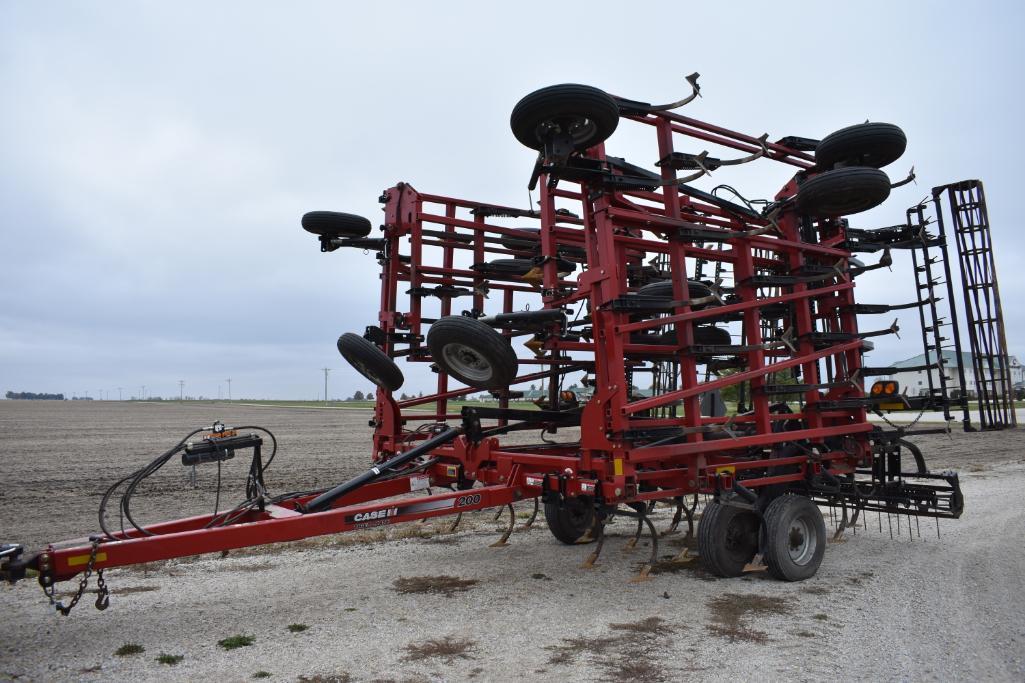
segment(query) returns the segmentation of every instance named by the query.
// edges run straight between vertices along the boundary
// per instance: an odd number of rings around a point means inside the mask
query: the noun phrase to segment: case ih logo
[[[393,507],[385,509],[355,514],[351,519],[352,522],[362,522],[382,520],[398,514],[398,508]]]

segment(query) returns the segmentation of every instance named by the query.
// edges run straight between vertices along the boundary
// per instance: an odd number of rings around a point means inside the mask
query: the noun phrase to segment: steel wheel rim
[[[485,382],[491,379],[493,372],[491,363],[471,347],[458,343],[449,343],[442,349],[442,355],[450,369],[461,376],[476,382]]]
[[[804,517],[798,517],[790,522],[787,535],[788,551],[791,560],[797,565],[803,566],[809,563],[814,555],[818,542],[810,524]]]
[[[586,116],[574,116],[572,117],[562,117],[554,119],[547,119],[539,123],[535,130],[535,136],[539,142],[543,142],[553,135],[562,133],[570,136],[574,144],[578,146],[594,138],[597,134],[597,123]]]

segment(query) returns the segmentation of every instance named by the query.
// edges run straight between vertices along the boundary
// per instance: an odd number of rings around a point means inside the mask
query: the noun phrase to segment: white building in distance
[[[939,369],[901,371],[900,368],[912,368],[926,364],[924,353],[893,364],[899,370],[885,379],[899,382],[902,392],[911,397],[928,395],[929,375],[932,374],[932,386],[939,389]],[[958,383],[958,364],[964,368],[966,390],[970,399],[976,397],[978,386],[970,353],[963,352],[959,364],[956,352],[951,351],[943,352],[948,391],[955,399]],[[1009,368],[1012,387],[1016,390],[1025,389],[1025,369],[1015,356],[1009,356]]]

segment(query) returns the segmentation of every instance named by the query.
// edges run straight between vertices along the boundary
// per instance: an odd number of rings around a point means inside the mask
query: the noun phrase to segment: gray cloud
[[[306,3],[291,8],[271,3],[5,3],[0,6],[0,85],[7,105],[0,110],[0,374],[5,389],[70,392],[146,384],[152,393],[174,395],[180,378],[192,393],[211,396],[230,374],[237,395],[312,398],[322,389],[321,366],[334,367],[331,382],[339,395],[367,385],[337,357],[333,341],[341,331],[360,329],[376,319],[376,261],[356,253],[321,254],[297,222],[306,210],[324,208],[360,212],[377,222],[379,191],[402,179],[430,192],[523,206],[532,156],[508,132],[508,112],[520,96],[539,86],[566,81],[589,82],[615,93],[653,101],[671,100],[685,90],[681,75],[700,70],[705,94],[687,113],[755,134],[818,136],[866,118],[899,122],[910,136],[909,150],[892,175],[915,163],[920,184],[895,191],[892,201],[855,221],[860,228],[892,224],[933,185],[976,176],[986,181],[1012,352],[1025,356],[1018,303],[1025,294],[1025,281],[1016,269],[1024,250],[1013,212],[1022,179],[1016,75],[1025,55],[1016,34],[1023,12],[1012,2],[969,15],[936,5],[735,4],[724,8],[669,6],[648,13],[611,2],[554,8],[550,3],[523,3],[499,9],[477,3],[394,4],[354,8],[336,3]],[[771,196],[787,178],[786,168],[757,164],[715,176],[754,197]],[[913,297],[909,271],[859,280],[859,297],[866,301],[905,301]],[[609,143],[610,150],[644,166],[654,162],[644,131],[623,127]],[[915,333],[879,342],[874,363],[917,353]],[[408,370],[410,388],[426,389],[429,375],[423,367]]]

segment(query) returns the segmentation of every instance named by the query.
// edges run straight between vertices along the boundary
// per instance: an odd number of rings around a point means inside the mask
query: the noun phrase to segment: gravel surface
[[[757,573],[729,580],[711,578],[695,564],[676,565],[640,583],[632,579],[651,547],[624,550],[633,525],[617,522],[599,562],[592,570],[580,567],[591,547],[559,545],[542,523],[525,532],[522,517],[508,547],[491,548],[498,526],[489,510],[469,517],[458,532],[446,532],[447,520],[281,545],[110,571],[111,608],[100,614],[87,596],[68,619],[55,615],[32,580],[0,588],[5,635],[0,641],[0,680],[250,680],[261,671],[271,680],[345,681],[536,680],[824,680],[1024,680],[1025,676],[1025,515],[1019,493],[1025,486],[1025,433],[1017,432],[918,437],[931,469],[961,468],[967,504],[962,519],[939,524],[925,519],[910,538],[907,519],[866,518],[868,526],[830,545],[816,578],[789,585]],[[268,478],[274,490],[326,486],[358,471],[367,463],[367,412],[204,406],[0,402],[0,475],[6,504],[0,517],[0,537],[37,544],[94,530],[97,498],[107,482],[153,457],[189,430],[219,417],[227,423],[263,424],[278,433],[283,448]],[[185,488],[180,465],[146,493],[152,519],[188,508],[211,509],[212,480],[205,471],[195,492]],[[226,651],[217,642],[238,635],[252,636],[252,645]],[[662,557],[681,551],[682,534],[661,542]],[[127,643],[145,648],[137,654],[115,655]],[[656,511],[658,527],[666,527],[671,510]],[[182,656],[175,665],[157,662],[159,655]],[[230,481],[236,488],[245,464],[237,464]]]

